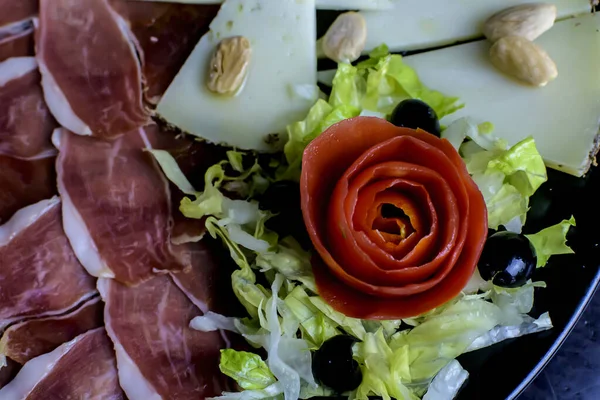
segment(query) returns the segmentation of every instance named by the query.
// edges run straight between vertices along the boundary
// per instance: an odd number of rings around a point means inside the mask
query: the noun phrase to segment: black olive
[[[489,237],[486,242],[478,264],[478,268],[482,278],[486,280],[491,280],[497,286],[509,288],[513,288],[521,286],[527,282],[531,277],[536,267],[537,262],[537,258],[535,249],[527,237],[521,234],[505,231],[503,232],[498,232]]]
[[[396,106],[391,115],[390,122],[397,126],[415,129],[419,128],[439,137],[441,131],[438,117],[433,109],[423,101],[415,99],[409,99],[401,102]]]
[[[259,207],[263,210],[269,210],[273,212],[280,212],[290,210],[299,210],[301,201],[300,196],[300,188],[298,183],[293,181],[289,181],[278,181],[271,184],[262,195],[259,202]]]
[[[314,353],[312,370],[315,377],[320,383],[340,393],[356,389],[362,383],[362,373],[357,362],[353,359],[352,346],[358,340],[353,337],[348,335],[338,335],[324,342],[320,348]]]

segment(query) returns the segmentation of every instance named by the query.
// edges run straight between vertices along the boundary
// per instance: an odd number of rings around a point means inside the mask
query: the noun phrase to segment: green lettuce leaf
[[[274,251],[265,253],[258,254],[255,262],[257,267],[263,272],[274,270],[283,275],[287,280],[300,282],[314,292],[316,292],[316,288],[310,260],[310,254],[301,248],[297,241],[291,237],[286,237],[278,243]]]
[[[357,65],[358,73],[366,72],[366,92],[362,102],[362,108],[390,114],[396,105],[403,100],[411,98],[422,100],[432,107],[440,119],[464,107],[462,104],[457,104],[459,98],[453,97],[448,97],[437,91],[427,88],[420,80],[416,71],[404,63],[402,56],[398,55],[385,54],[387,49],[383,47],[371,55],[378,56]]]
[[[309,296],[301,286],[296,286],[285,299],[284,302],[288,308],[300,322],[300,327],[303,339],[309,343],[309,347],[313,350],[320,348],[323,343],[332,337],[341,334],[337,328],[338,324],[333,321],[322,313],[311,302]]]
[[[536,234],[526,235],[536,250],[537,258],[537,268],[545,266],[548,260],[552,255],[565,254],[571,254],[575,252],[566,244],[567,241],[566,236],[571,226],[577,226],[574,217],[572,217],[568,220],[564,220],[560,223],[544,229],[537,233]]]
[[[438,373],[429,386],[426,394],[424,395],[423,400],[450,400],[454,399],[467,379],[468,379],[469,373],[462,367],[458,361],[453,360]]]
[[[409,346],[409,359],[411,380],[413,384],[427,385],[434,376],[448,363],[463,353],[472,342],[478,337],[502,322],[503,318],[503,313],[498,307],[491,303],[482,299],[468,300],[464,299],[445,307],[441,312],[433,315],[407,333],[399,334],[392,338],[391,346],[395,348],[405,345]]]
[[[460,151],[468,170],[484,197],[488,211],[488,224],[490,228],[497,229],[501,224],[511,231],[520,232],[524,223],[529,206],[529,198],[547,179],[546,167],[532,137],[527,138],[507,149],[502,150],[503,142],[488,138],[483,140],[480,133],[478,143],[472,141],[462,144]],[[488,147],[487,151],[482,145]]]
[[[220,363],[219,367],[222,373],[234,379],[243,389],[258,390],[264,389],[273,384],[276,380],[265,362],[257,354],[242,351],[238,351],[231,349],[222,349],[221,354]]]
[[[504,173],[508,178],[508,182],[519,190],[520,193],[527,197],[531,196],[547,179],[546,167],[542,158],[536,147],[533,137],[528,137],[513,146],[505,152],[491,160],[488,165],[488,170],[495,170]]]
[[[362,342],[357,343],[354,347],[354,359],[359,363],[363,376],[362,382],[355,392],[351,395],[349,399],[368,400],[368,396],[380,396],[386,400],[393,398],[397,400],[410,400],[419,398],[404,385],[402,381],[410,381],[409,353],[407,346],[400,346],[394,351],[387,342],[382,330],[375,333],[367,333]]]
[[[300,175],[301,161],[303,152],[308,143],[332,125],[342,120],[362,115],[388,115],[400,101],[411,98],[421,99],[430,105],[440,118],[452,113],[463,107],[455,97],[449,97],[428,88],[421,82],[416,72],[404,62],[402,56],[389,54],[387,47],[381,46],[372,52],[369,59],[354,66],[340,62],[332,82],[332,90],[328,100],[320,99],[315,103],[304,120],[293,123],[287,127],[288,141],[283,149],[287,164],[279,169],[277,179],[298,179]]]

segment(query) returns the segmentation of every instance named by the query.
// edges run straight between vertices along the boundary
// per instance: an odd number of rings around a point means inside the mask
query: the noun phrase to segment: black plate
[[[471,373],[469,380],[457,399],[514,399],[527,387],[546,365],[566,339],[592,298],[600,283],[600,259],[599,234],[600,218],[596,210],[596,198],[600,184],[600,168],[593,168],[585,178],[577,178],[549,169],[549,179],[531,199],[531,208],[525,230],[527,234],[575,215],[577,226],[568,233],[569,244],[577,254],[552,257],[546,267],[535,272],[533,280],[544,280],[549,287],[536,290],[534,308],[531,315],[535,317],[548,310],[555,326],[552,330],[506,341],[492,347],[461,356],[458,361]]]
[[[527,387],[546,365],[565,340],[589,303],[600,283],[600,213],[597,209],[600,184],[600,168],[595,167],[582,179],[552,170],[548,171],[549,179],[531,199],[525,232],[530,234],[574,215],[578,225],[569,232],[569,244],[577,254],[552,257],[546,267],[535,272],[534,279],[547,282],[547,289],[536,289],[534,308],[530,315],[537,317],[544,312],[549,311],[554,325],[552,330],[505,341],[491,347],[460,356],[459,360],[471,376],[456,399],[463,400],[483,399],[487,400],[514,399]],[[318,36],[322,36],[339,12],[319,11],[317,24]],[[319,60],[319,70],[331,69],[337,67],[331,60]]]

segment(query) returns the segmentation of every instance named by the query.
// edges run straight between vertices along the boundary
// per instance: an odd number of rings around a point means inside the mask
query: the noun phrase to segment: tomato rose
[[[335,124],[310,143],[304,152],[301,178],[302,210],[306,226],[317,253],[313,258],[312,265],[319,293],[333,308],[349,316],[365,319],[396,319],[419,315],[440,305],[458,295],[473,274],[487,234],[487,212],[482,195],[468,173],[463,161],[451,144],[424,131],[397,127],[382,119],[369,117],[358,117]]]

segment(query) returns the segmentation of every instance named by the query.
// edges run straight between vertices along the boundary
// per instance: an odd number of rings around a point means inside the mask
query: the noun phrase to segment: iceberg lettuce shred
[[[567,244],[567,235],[571,226],[576,226],[575,218],[571,217],[569,220],[565,220],[555,225],[546,228],[537,233],[529,235],[526,235],[536,250],[537,258],[537,268],[545,266],[549,259],[552,255],[567,254],[573,254],[574,252]]]
[[[288,140],[284,148],[285,157],[288,165],[280,169],[278,176],[282,179],[299,179],[302,154],[309,142],[332,125],[342,120],[362,115],[388,116],[396,105],[403,100],[412,98],[421,100],[429,104],[436,112],[439,118],[453,113],[463,107],[456,97],[449,97],[437,91],[427,88],[420,80],[415,70],[404,63],[402,56],[389,53],[387,46],[383,45],[371,51],[370,58],[355,65],[340,63],[333,79],[331,93],[328,100],[319,99],[311,109],[305,119],[287,126]]]
[[[492,134],[493,127],[490,123],[477,124],[469,118],[460,118],[449,125],[447,129],[442,132],[442,137],[448,140],[453,146],[459,150],[465,162],[468,171],[484,196],[488,212],[488,224],[491,229],[497,229],[502,225],[508,230],[520,233],[525,222],[527,212],[529,208],[529,199],[535,192],[547,179],[546,167],[532,137],[528,137],[510,147],[504,140],[499,139]]]

